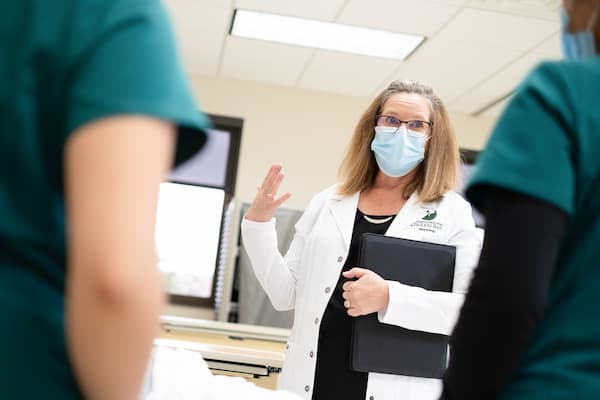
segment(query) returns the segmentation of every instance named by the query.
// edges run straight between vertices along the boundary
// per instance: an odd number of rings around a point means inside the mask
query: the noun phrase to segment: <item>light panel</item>
[[[404,60],[426,39],[422,36],[392,32],[341,24],[301,18],[285,16],[246,10],[236,9],[230,31],[231,35],[248,38],[321,49],[399,60]]]

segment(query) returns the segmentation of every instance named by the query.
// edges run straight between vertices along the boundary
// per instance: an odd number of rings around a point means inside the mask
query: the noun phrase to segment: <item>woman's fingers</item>
[[[280,164],[272,164],[269,169],[265,177],[261,186],[260,187],[264,194],[269,194],[269,193],[274,195],[273,191],[273,186],[277,178],[281,171],[282,167]]]
[[[258,189],[268,200],[272,200],[277,207],[291,196],[291,194],[287,193],[280,197],[281,198],[276,199],[278,190],[281,183],[284,177],[284,173],[282,171],[282,166],[278,164],[273,164],[269,169],[268,173],[263,182],[263,185]]]
[[[280,197],[280,198],[275,201],[276,207],[278,207],[283,203],[288,200],[291,196],[291,194],[290,192],[286,192],[285,194]]]
[[[284,177],[284,175],[283,171],[280,170],[277,174],[273,182],[271,189],[272,189],[272,193],[276,193]]]
[[[272,218],[277,208],[291,197],[291,193],[287,193],[277,198],[277,192],[284,176],[281,165],[277,164],[272,164],[263,180],[262,185],[257,187],[257,194],[246,215],[246,218],[255,221],[267,221]]]

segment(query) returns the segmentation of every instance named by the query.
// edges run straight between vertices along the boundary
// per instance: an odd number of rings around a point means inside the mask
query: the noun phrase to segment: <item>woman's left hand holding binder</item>
[[[373,271],[367,269],[355,267],[347,271],[343,272],[343,276],[349,280],[342,285],[343,291],[344,305],[346,306],[348,315],[355,317],[381,311],[387,308],[389,301],[389,289],[387,281]]]

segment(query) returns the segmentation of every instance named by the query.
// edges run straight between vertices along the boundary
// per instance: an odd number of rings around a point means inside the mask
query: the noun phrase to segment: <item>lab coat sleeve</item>
[[[275,227],[275,219],[265,222],[256,222],[248,220],[244,217],[241,228],[243,243],[256,277],[269,298],[274,308],[279,311],[292,309],[295,301],[295,291],[297,278],[295,265],[285,264],[284,260],[277,247],[277,237]]]
[[[294,309],[300,259],[304,246],[307,229],[311,226],[315,199],[313,200],[296,225],[294,237],[284,258],[278,250],[277,237],[275,226],[275,219],[265,222],[256,222],[248,220],[244,217],[241,226],[241,232],[244,245],[257,279],[265,291],[275,309],[279,311]]]
[[[408,329],[441,334],[450,335],[457,321],[461,307],[473,273],[478,261],[483,238],[482,230],[475,227],[469,203],[463,202],[457,211],[457,226],[449,239],[448,244],[456,247],[456,256],[453,292],[430,291],[419,287],[410,286],[394,281],[388,281],[389,287],[389,303],[387,309],[379,312],[378,317],[380,322],[404,327]]]

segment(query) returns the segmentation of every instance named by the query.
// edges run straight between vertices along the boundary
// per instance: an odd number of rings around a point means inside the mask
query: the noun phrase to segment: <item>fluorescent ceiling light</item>
[[[399,60],[403,60],[424,40],[423,36],[412,35],[321,21],[236,9],[230,31],[231,35],[249,38],[302,46]]]

